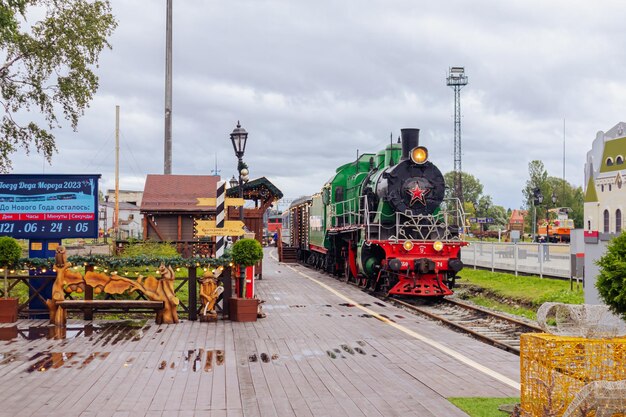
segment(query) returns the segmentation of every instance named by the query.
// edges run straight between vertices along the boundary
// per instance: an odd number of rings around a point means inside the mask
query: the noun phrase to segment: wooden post
[[[85,300],[93,300],[93,287],[89,285],[85,285],[85,294],[84,296]],[[84,312],[84,320],[93,320],[93,310],[91,309],[85,309]],[[86,266],[85,267],[85,273],[94,271],[94,265],[88,265]]]
[[[197,303],[197,270],[195,265],[191,267],[188,267],[188,277],[189,313],[189,320],[193,321],[197,320],[197,312],[198,308]]]
[[[229,266],[224,269],[222,276],[222,281],[224,286],[223,297],[222,302],[223,300],[223,309],[222,313],[224,319],[227,315],[230,319],[229,306],[229,301],[232,296],[232,267]]]

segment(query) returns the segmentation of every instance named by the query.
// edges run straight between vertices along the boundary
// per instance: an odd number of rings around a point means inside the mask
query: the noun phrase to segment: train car
[[[400,143],[392,144],[375,154],[363,154],[356,160],[338,168],[333,176],[316,194],[293,201],[288,211],[289,245],[297,248],[299,261],[375,291],[391,295],[418,297],[440,297],[451,295],[457,274],[463,267],[460,257],[460,249],[468,243],[461,239],[465,218],[458,200],[444,200],[445,182],[440,170],[428,159],[428,148],[419,145],[419,129],[402,129]]]

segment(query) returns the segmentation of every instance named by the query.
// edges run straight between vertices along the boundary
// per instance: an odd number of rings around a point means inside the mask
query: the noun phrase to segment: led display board
[[[9,174],[0,176],[0,236],[10,236],[22,239],[96,238],[98,234],[98,182],[100,175],[83,175]]]

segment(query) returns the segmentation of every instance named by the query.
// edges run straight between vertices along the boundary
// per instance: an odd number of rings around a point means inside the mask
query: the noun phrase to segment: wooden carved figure
[[[60,245],[56,248],[55,259],[55,264],[56,268],[62,268],[71,265],[68,263],[66,249],[65,247]]]
[[[52,291],[52,298],[47,300],[46,301],[50,315],[50,322],[53,324],[63,322],[65,322],[62,316],[66,314],[65,310],[59,309],[55,304],[65,299],[65,293],[77,292],[81,293],[84,289],[84,281],[82,275],[78,272],[69,269],[70,264],[66,261],[63,267],[59,267],[57,264],[56,268],[57,276],[53,284]]]
[[[202,278],[199,280],[200,284],[200,295],[202,307],[202,314],[207,320],[213,320],[217,319],[217,315],[215,311],[215,306],[220,295],[224,290],[223,285],[218,278],[221,273],[221,268],[214,271],[209,270],[204,273]]]

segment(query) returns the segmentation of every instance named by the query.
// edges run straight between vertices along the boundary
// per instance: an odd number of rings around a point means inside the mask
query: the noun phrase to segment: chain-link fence
[[[537,275],[569,278],[571,275],[570,246],[566,244],[524,243],[472,242],[469,246],[462,249],[461,259],[467,268],[474,267],[488,268],[492,270],[499,270],[510,271],[516,274],[519,272]]]

